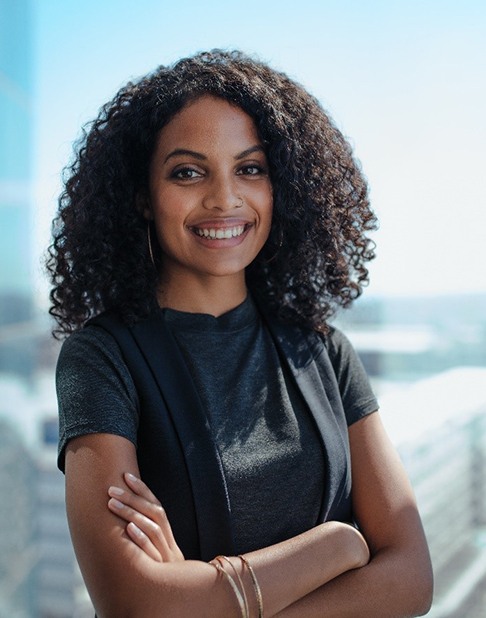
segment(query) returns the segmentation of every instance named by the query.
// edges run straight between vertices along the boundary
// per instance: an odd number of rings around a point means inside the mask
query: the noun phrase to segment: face
[[[149,203],[143,214],[154,221],[163,257],[163,275],[167,280],[190,284],[195,278],[216,277],[244,277],[244,269],[252,262],[267,240],[271,224],[273,201],[267,159],[253,120],[239,108],[222,99],[205,95],[186,106],[161,130],[150,167]]]

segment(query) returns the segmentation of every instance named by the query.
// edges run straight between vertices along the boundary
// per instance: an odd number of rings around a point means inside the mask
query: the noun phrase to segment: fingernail
[[[109,495],[114,496],[121,496],[124,494],[124,490],[120,488],[114,486],[110,486],[108,491]]]
[[[114,498],[112,498],[109,500],[109,504],[115,508],[117,509],[121,509],[124,508],[124,504]]]
[[[126,473],[126,477],[133,482],[139,481],[138,480],[138,478],[132,474],[130,473]]]

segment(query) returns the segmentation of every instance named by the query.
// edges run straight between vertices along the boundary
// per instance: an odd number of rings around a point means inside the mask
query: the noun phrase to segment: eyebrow
[[[235,156],[235,160],[240,160],[255,152],[260,152],[265,153],[263,146],[259,145],[255,145],[245,150],[239,154]]]
[[[199,160],[205,160],[208,158],[201,153],[187,149],[178,148],[172,151],[165,157],[164,163],[166,163],[170,158],[178,156],[190,156]],[[255,152],[265,152],[263,146],[259,145],[255,145],[243,151],[234,157],[236,160],[240,160]]]
[[[164,163],[168,161],[170,158],[183,155],[186,156],[190,156],[200,160],[205,160],[206,158],[207,157],[202,154],[188,149],[176,149],[172,151],[165,157]]]

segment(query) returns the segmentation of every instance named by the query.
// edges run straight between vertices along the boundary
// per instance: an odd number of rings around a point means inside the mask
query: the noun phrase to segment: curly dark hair
[[[346,140],[314,97],[284,74],[240,52],[214,50],[183,59],[171,66],[161,66],[154,72],[122,88],[114,98],[102,108],[97,119],[88,125],[76,146],[74,162],[65,169],[65,189],[59,200],[59,212],[53,224],[53,241],[48,250],[47,268],[53,284],[50,313],[59,323],[54,335],[68,334],[79,328],[91,317],[105,310],[116,311],[126,323],[133,323],[150,313],[156,305],[157,275],[149,256],[146,233],[147,223],[136,203],[136,196],[147,189],[149,165],[159,132],[184,105],[205,93],[220,97],[238,106],[253,118],[268,158],[274,198],[274,212],[270,236],[261,252],[247,270],[247,286],[267,307],[285,320],[307,325],[325,333],[328,320],[339,306],[348,306],[361,292],[368,279],[367,261],[374,257],[374,244],[365,234],[376,227],[376,219],[370,208],[366,182]]]

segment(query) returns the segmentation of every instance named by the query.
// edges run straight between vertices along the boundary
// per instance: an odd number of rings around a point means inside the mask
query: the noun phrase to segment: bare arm
[[[379,415],[375,413],[359,421],[350,427],[350,438],[353,484],[353,503],[356,518],[369,545],[372,557],[368,565],[361,569],[345,573],[278,614],[280,618],[309,618],[321,616],[324,609],[326,618],[380,618],[420,616],[426,613],[430,607],[432,596],[432,571],[427,545],[411,487],[400,461],[384,430]]]
[[[286,552],[279,547],[248,554],[265,588],[265,600],[270,602],[272,611],[283,617],[304,617],[321,616],[324,609],[326,616],[373,617],[401,617],[421,615],[427,611],[431,601],[432,575],[428,551],[412,491],[400,461],[385,433],[378,414],[373,414],[352,426],[350,433],[353,473],[353,497],[356,516],[372,550],[372,561],[360,570],[343,569],[335,560],[347,555],[339,541],[339,536],[330,535],[320,545],[319,527],[314,530],[315,538],[307,537],[313,551],[297,553]],[[325,585],[314,586],[322,573],[320,564],[329,562],[333,565],[335,575],[341,569],[342,575],[335,578],[327,571]],[[131,521],[134,516],[125,512],[125,521]],[[288,604],[292,596],[299,597],[294,603]],[[275,551],[280,555],[281,561],[275,561]],[[296,545],[301,548],[303,539],[299,539]],[[304,582],[295,584],[304,575]],[[307,578],[314,571],[314,579]]]
[[[134,531],[127,533],[126,521],[107,509],[108,488],[113,485],[129,491],[122,473],[139,474],[134,446],[126,439],[106,434],[95,434],[73,439],[66,448],[66,495],[68,518],[74,546],[87,587],[100,618],[172,616],[230,617],[239,615],[232,589],[223,582],[214,567],[200,561],[185,561],[173,543],[163,561],[156,560],[133,542]],[[329,522],[283,543],[248,554],[257,573],[264,599],[266,617],[271,617],[342,573],[365,564],[368,558],[368,550],[360,534],[345,524]],[[246,578],[246,585],[251,591],[251,581],[236,559],[235,564]]]

